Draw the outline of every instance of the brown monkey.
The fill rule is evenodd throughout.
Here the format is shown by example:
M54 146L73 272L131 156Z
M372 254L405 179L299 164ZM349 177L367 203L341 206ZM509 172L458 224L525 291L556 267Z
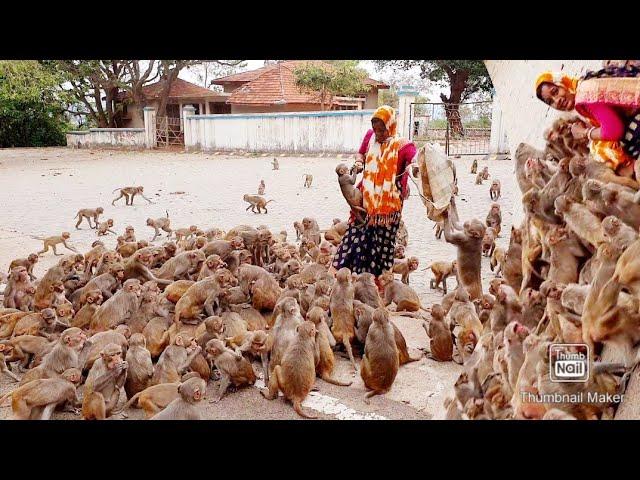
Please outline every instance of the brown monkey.
M456 338L456 345L463 363L467 360L474 350L478 341L482 334L483 326L479 319L474 305L470 300L469 295L463 286L459 285L455 293L454 301L448 312L448 322Z
M375 308L382 306L382 301L377 287L375 283L376 277L372 274L368 272L364 272L359 274L355 283L354 284L354 299Z
M99 221L99 217L104 211L103 207L99 207L95 209L80 209L74 218L79 219L75 227L78 230L83 219L86 218L89 224L91 229L97 228ZM92 225L91 220L92 218L95 222L95 226Z
M332 289L330 299L330 308L332 320L333 321L331 330L337 342L343 344L355 371L357 371L357 365L353 356L351 344L355 336L355 318L353 312L353 303L355 296L355 289L352 283L351 271L345 267L339 270L336 275L336 282ZM389 272L392 279L393 273Z
M512 391L515 391L516 384L520 370L523 364L525 354L523 348L523 341L529 334L529 329L523 325L516 321L512 321L504 328L504 339L505 357L507 364L508 381Z
M294 228L296 232L296 240L300 240L301 236L303 233L303 228L300 222L296 221L293 224Z
M306 237L310 240L314 242L315 245L319 245L321 243L321 239L320 230L317 221L312 217L305 217L302 221L303 232L302 237Z
M135 279L130 279L124 282L122 289L117 292L99 307L93 317L90 326L92 331L97 332L107 330L127 321L132 315L136 313L140 305L140 299L142 292L142 287L139 280Z
M602 228L601 222L599 218L591 212L584 205L574 202L565 195L560 195L554 202L556 212L562 216L570 230L574 232L580 239L585 241L597 248L599 244L606 241Z
M30 381L41 378L54 378L59 376L66 370L73 368L79 368L78 354L83 347L86 339L86 335L79 328L71 327L62 332L57 342L49 353L45 355L40 365L29 370L23 377L21 381L22 386Z
M396 243L405 247L405 249L408 245L408 235L409 237L408 231L405 224L403 220L401 219L399 223L398 232L397 230L396 239Z
M296 334L283 356L280 364L276 365L270 378L268 391L261 390L261 394L266 398L271 400L276 399L280 390L286 398L292 402L294 410L301 416L305 418L317 418L317 416L309 414L302 409L302 403L314 386L316 377L315 356L315 340L316 330L313 323L306 321L296 327Z
M441 305L433 304L431 312L431 319L428 325L423 323L426 334L428 335L430 344L428 357L438 361L451 361L453 353L453 339L451 331L444 321L445 313Z
M215 271L221 268L226 268L228 267L227 263L222 260L220 256L216 254L213 254L206 257L204 264L201 269L197 279L199 281L204 279L215 273Z
M496 237L500 237L499 236L501 229L502 216L501 213L500 205L496 203L493 203L487 216L485 222L487 227L493 227L496 233Z
M84 346L79 355L79 362L82 372L90 370L94 363L100 356L100 352L109 344L116 344L121 346L124 355L128 347L128 339L131 335L130 329L125 325L120 325L114 330L109 330L96 333L87 339Z
M506 256L504 249L496 246L493 250L490 261L490 268L497 276L502 274L503 266L505 262Z
M477 159L474 159L472 164L470 173L473 174L477 174L478 163Z
M122 359L122 349L120 345L114 344L108 344L100 353L100 357L94 363L86 379L82 407L82 415L85 420L101 420L109 417L117 405L120 398L120 390L124 385L127 377L128 363Z
M401 274L401 279L402 283L409 284L409 277L410 273L416 270L419 265L419 261L417 257L410 257L405 260L394 260L393 273L396 274Z
M29 295L28 291L32 286L29 280L28 270L22 266L17 266L12 269L5 288L3 296L3 306L6 308L12 308L21 309L20 306L22 306L24 297ZM41 303L43 307L47 307L49 302L42 301ZM48 294L50 297L51 291L49 288ZM35 304L39 307L41 305Z
M260 358L265 379L268 379L268 358L269 350L268 352L269 335L263 330L257 330L248 333L245 338L243 343L235 350L236 354L240 354L249 353L252 358ZM210 338L211 339L216 338L221 339L221 336Z
M95 313L102 303L103 301L103 294L98 290L91 290L84 295L84 304L78 311L71 322L71 327L88 328Z
M58 254L56 250L56 245L63 244L65 248L76 253L78 252L75 248L68 245L67 241L70 237L70 232L64 232L59 236L55 236L47 237L43 239L44 245L43 250L37 252L38 255L42 255L48 251L50 247L53 249L54 255L58 255L62 256L64 254Z
M481 173L482 177L483 180L487 180L489 177L490 176L488 166L485 166L482 171Z
M10 264L8 274L16 267L20 266L26 268L30 280L32 281L36 279L35 275L33 275L33 270L34 266L38 261L39 258L37 254L33 253L29 254L27 258L22 258L13 260Z
M150 418L150 420L202 420L202 415L198 406L205 395L206 389L206 381L200 378L191 378L181 383L177 389L179 397L175 399L164 409Z
M305 174L303 175L304 179L304 187L307 188L311 188L312 183L313 179L313 175L311 174Z
M621 249L619 250L625 250L634 242L638 239L638 232L623 222L617 216L607 216L602 221L603 237L613 244Z
M6 314L0 316L0 339L5 339L11 337L14 330L15 326L20 319L30 314L30 312L22 312L15 309L5 309Z
M109 273L111 265L118 263L122 263L123 259L121 255L115 251L106 250L102 254L99 259L96 265L96 270L93 275L98 276L105 273Z
M205 254L200 250L194 250L192 251L185 251L166 261L155 273L156 277L161 279L170 280L190 279L189 277L197 273L200 269L200 267L205 260Z
M150 269L153 260L151 254L143 249L136 252L124 262L124 280L137 279L142 282L150 281L154 281L159 285L165 286L171 284L172 281L159 278L152 273Z
M243 200L249 203L249 205L246 209L247 212L250 208L253 213L258 213L258 214L262 213L262 208L265 214L268 213L266 205L271 202L276 201L272 199L267 201L261 196L257 195L243 194ZM255 211L257 206L257 212Z
M97 290L101 292L103 299L107 299L111 298L114 292L120 287L124 277L124 266L120 263L114 263L109 265L108 269L108 273L104 273L96 276L92 279L83 287L77 290L71 295L70 299L73 304L75 310L79 310L86 298L86 293Z
M117 235L115 231L111 230L111 228L114 224L113 219L107 219L105 222L101 222L98 226L97 230L97 234L98 236L105 235L109 232Z
M197 225L192 225L188 228L183 228L174 230L174 234L177 242L182 241L180 240L188 239L195 235L195 233L198 229Z
M120 190L120 196L116 197L112 202L112 205L115 205L115 201L119 200L120 198L125 197L125 201L126 205L133 206L133 201L136 195L140 194L139 195L150 203L154 203L143 195L144 190L144 186L130 186L128 187L121 187L114 189L112 193L114 193L118 190Z
M238 387L245 385L253 385L257 378L250 362L243 357L241 353L232 350L227 348L222 340L212 339L207 342L205 349L208 360L214 364L221 376L221 382L216 396L210 403L218 403L223 397L231 383Z
M161 355L155 367L154 373L150 383L153 385L164 383L173 383L178 381L182 375L189 367L194 358L203 350L196 342L195 338L183 333L178 333L174 339L173 344L167 347Z
M522 230L512 226L509 246L505 255L504 265L501 269L501 272L507 284L515 290L519 291L523 280L522 259Z
M230 287L234 279L229 271L225 269L218 269L215 274L201 281L197 282L188 288L176 303L174 320L176 323L184 319L191 320L195 319L205 310L209 317L219 310L219 298L223 288Z
M390 390L399 369L399 358L393 328L389 320L388 312L382 308L377 308L373 314L373 321L367 334L361 368L361 376L366 387L371 390L365 396L365 403L369 403L368 399L372 396L386 393Z
M128 364L127 378L125 384L125 390L129 398L146 389L153 375L154 370L150 352L146 347L146 338L140 333L134 333L129 340L129 346L125 358Z
M405 249L404 245L396 244L394 251L394 259L404 259L405 257Z
M0 397L0 403L10 396L12 397L12 407L14 418L21 420L49 420L55 409L62 404L66 404L66 411L76 412L75 406L80 404L76 391L77 387L81 380L81 372L73 367L64 371L59 378L38 379L28 383Z
M482 255L488 257L492 256L494 250L496 246L495 244L496 232L493 227L487 227L487 228L483 237L481 246L482 250Z
M266 186L264 180L261 180L259 184L257 194L263 196L264 194L265 188Z
M46 308L37 313L31 313L19 319L14 326L12 337L15 337L23 335L38 335L50 339L54 339L52 335L58 326L63 326L67 327L70 325L65 325L57 319L56 311L51 308Z
M153 358L158 358L169 343L169 328L173 324L172 319L158 316L151 319L144 328L142 332L146 339L147 343L147 347Z
M312 322L315 326L315 355L316 375L320 378L329 383L341 386L348 386L352 384L352 381L346 382L340 382L332 377L335 363L335 359L330 341L333 337L326 322L326 314L320 307L314 307L307 313L307 320Z
M16 356L14 352L15 348L13 344L9 341L0 341L0 374L4 374L10 377L13 381L17 382L21 381L19 377L13 373L7 364L7 359L13 361ZM26 358L28 364L28 355Z
M165 408L175 399L179 397L178 388L181 384L177 382L175 383L166 383L150 386L131 397L123 407L114 413L120 413L132 406L144 409L146 419L151 417ZM185 381L187 376L191 375L191 378L195 378L196 373L185 374L183 378ZM128 417L123 412L123 417Z
M386 271L377 278L384 291L383 303L385 307L392 303L396 303L396 311L416 312L421 309L424 310L421 304L418 296L414 289L394 279L392 271Z
M573 176L580 176L586 179L594 179L604 183L611 183L627 187L638 190L640 186L637 181L630 178L618 175L608 167L602 163L594 160L586 156L576 156L571 158L569 166L569 170Z
M166 213L166 217L160 217L155 219L147 218L146 225L152 227L155 231L154 236L151 241L155 241L155 240L160 234L160 229L167 233L167 239L172 235L173 230L171 229L169 215L167 210Z
M499 199L501 195L501 184L499 180L495 178L492 182L491 186L489 191L491 200L495 201Z
M135 230L133 226L129 225L125 227L125 232L123 236L125 241L128 242L136 242Z
M350 169L346 164L342 163L337 166L335 170L338 177L339 185L343 196L350 207L356 219L359 226L363 225L366 215L366 211L363 207L363 198L362 193L359 189L355 187L357 172L355 168Z
M25 335L17 336L5 341L0 341L0 350L4 355L8 363L16 362L20 362L19 367L22 370L37 366L41 363L42 359L53 347L54 343L41 336ZM15 377L12 377L17 381L20 380Z
M459 280L469 293L472 300L478 298L482 295L482 288L480 272L481 270L481 246L486 228L479 220L474 219L464 222L463 231L454 230L451 220L447 216L444 223L445 231L444 229L445 238L447 242L457 246L457 269Z
M482 172L478 172L477 176L476 177L475 184L478 185L482 185L483 178L482 176Z
M97 267L98 262L102 256L107 250L103 241L97 240L92 243L92 249L85 254L85 273L92 274L94 267Z

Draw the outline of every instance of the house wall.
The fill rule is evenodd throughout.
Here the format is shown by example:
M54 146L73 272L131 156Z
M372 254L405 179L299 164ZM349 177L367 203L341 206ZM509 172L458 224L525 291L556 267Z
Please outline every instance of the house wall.
M571 75L581 76L586 70L599 69L602 65L602 60L501 60L495 61L487 60L485 63L496 91L496 96L502 115L502 119L509 143L510 151L513 153L521 142L527 143L537 148L544 149L543 133L559 115L565 115L547 106L536 98L534 88L535 80L540 73L548 70L565 72Z
M72 131L66 133L67 146L71 148L115 147L128 148L145 148L145 128L105 128L103 129L91 129L88 131Z
M374 110L378 108L378 89L376 88L372 88L367 94L364 106L364 109L374 109Z
M274 105L239 105L231 104L231 113L234 114L263 113L297 112L316 111L320 108L318 104L296 104Z
M249 152L275 152L308 153L316 152L353 153L357 151L365 133L370 127L371 109L358 111L341 111L313 112L188 116L185 120L185 148L208 151L217 150L241 150Z

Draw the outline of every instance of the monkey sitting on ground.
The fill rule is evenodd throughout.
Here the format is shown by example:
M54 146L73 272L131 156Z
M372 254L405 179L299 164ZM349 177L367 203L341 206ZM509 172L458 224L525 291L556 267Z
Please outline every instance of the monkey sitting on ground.
M140 194L139 195L146 200L151 204L154 203L143 195L144 187L142 186L131 186L127 187L120 187L113 190L112 193L114 193L118 190L120 190L120 195L111 202L114 206L116 201L123 197L125 197L126 206L127 205L133 206L133 202L136 195Z
M482 172L479 172L476 177L475 184L478 185L482 185L483 178L482 176Z
M429 348L428 357L438 361L451 361L453 354L453 336L451 330L444 322L445 312L440 304L433 304L431 312L431 319L428 324L422 323L425 331L429 338L430 343Z
M272 162L272 166L273 166L272 170L279 170L279 163L277 159L275 157Z
M3 294L3 306L6 308L13 308L21 310L25 299L28 294L29 289L33 287L29 281L28 274L28 270L22 266L18 266L13 268L7 281L7 285ZM50 298L52 284L48 292L46 292L47 298ZM45 307L49 306L49 300L41 306Z
M129 398L146 389L153 375L154 370L150 352L146 347L146 338L140 333L134 333L129 340L129 347L125 356L128 366L127 376L125 386L125 390Z
M210 403L218 403L222 398L231 384L237 387L245 385L253 385L257 378L250 362L242 356L240 352L235 352L225 346L224 341L217 339L212 339L207 342L205 348L206 356L209 361L213 363L221 376L221 382L216 396Z
M478 164L478 163L477 159L474 159L472 164L470 173L473 174L477 174Z
M85 420L95 419L100 420L105 419L110 416L112 412L117 405L120 398L120 390L124 385L127 377L128 363L122 359L122 346L115 344L109 344L100 352L100 358L94 362L86 380L82 408L82 415Z
M13 260L10 264L8 272L9 274L13 268L20 266L26 268L31 281L37 280L33 272L34 265L38 262L38 256L35 252L31 254L29 254L27 258L21 258Z
M487 216L485 222L487 227L494 227L496 239L500 235L502 218L501 212L500 205L496 203L493 203Z
M200 401L205 398L206 386L206 381L200 378L193 377L180 384L177 390L179 397L175 399L164 409L149 419L151 420L202 420L203 418L199 408Z
M355 187L356 178L357 174L356 169L352 169L350 173L348 166L342 163L337 166L335 170L338 177L339 185L343 196L347 202L356 218L358 225L361 226L365 223L366 211L363 207L363 196L361 191Z
M167 232L167 238L169 238L173 231L170 226L170 221L168 211L166 211L166 217L162 217L154 219L150 218L147 218L146 225L154 228L155 230L154 236L151 241L153 242L160 234L160 229Z
M107 235L107 232L109 232L117 235L115 231L111 230L111 227L113 227L114 223L113 219L108 219L108 220L99 224L97 228L97 234L98 236Z
M305 174L303 175L304 179L304 187L306 188L310 188L313 180L313 175L311 174Z
M99 221L99 217L104 211L103 207L99 207L95 209L80 209L74 218L78 218L78 222L76 224L75 228L78 229L83 219L86 218L89 224L91 229L97 228ZM95 223L95 226L92 226L91 219L93 219Z
M417 269L419 265L419 261L417 257L410 257L404 260L394 260L393 273L396 274L401 274L401 281L408 285L409 283L409 274Z
M276 201L272 199L267 201L262 197L258 195L243 194L243 200L249 203L249 206L244 210L248 211L250 208L253 213L258 213L258 214L262 213L262 209L264 209L264 214L268 213L266 205L271 202Z
M152 385L163 383L173 383L179 380L189 367L195 358L203 349L196 343L195 338L185 333L178 333L174 339L173 344L167 347L161 355L155 367L154 374L151 380Z
M265 191L265 184L264 180L261 180L259 185L258 188L257 194L261 196L263 196Z
M361 368L361 376L366 387L371 390L365 396L365 403L369 403L369 398L375 395L383 394L389 391L396 377L399 367L399 358L393 328L389 320L389 314L384 308L377 308L373 314L373 322L367 334Z
M492 182L491 186L489 191L491 200L495 201L496 200L501 197L501 184L499 180L495 178Z
M64 254L58 254L56 250L56 245L62 244L69 250L78 253L76 249L68 245L66 242L70 237L70 232L64 232L59 236L54 236L48 237L43 239L44 245L43 250L37 252L38 255L42 255L48 251L50 247L53 249L54 255L62 256Z
M419 298L415 290L408 285L394 279L392 270L382 273L378 278L379 284L384 290L383 304L386 307L392 303L396 303L396 312L417 312L422 309L426 311L421 305Z
M66 405L65 411L77 413L76 406L81 404L75 391L81 380L81 372L75 368L70 368L61 373L59 378L38 379L30 382L0 397L0 405L7 397L12 396L12 407L14 418L22 420L49 420L55 409L62 404Z
M315 352L316 374L325 381L340 386L349 386L353 382L342 382L337 380L332 377L335 363L335 359L330 341L333 337L326 323L326 313L319 307L312 307L307 314L307 320L312 322L315 326L316 330L315 339Z
M279 365L276 365L270 378L268 391L261 390L261 394L266 398L272 400L278 398L278 392L282 392L286 398L292 402L294 410L302 417L314 419L318 417L304 411L301 404L314 386L316 377L315 346L316 329L313 323L306 321L296 327L295 336L285 352ZM398 361L396 352L396 366Z
M487 180L489 177L490 176L488 166L485 166L482 171L481 173L482 177L483 180Z

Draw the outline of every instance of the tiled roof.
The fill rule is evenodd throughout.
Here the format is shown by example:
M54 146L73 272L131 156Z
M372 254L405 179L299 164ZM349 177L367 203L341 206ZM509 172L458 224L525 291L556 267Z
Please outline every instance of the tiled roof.
M218 92L204 88L182 79L178 78L171 85L169 96L170 99L191 98L217 98L222 101L229 97L229 93ZM151 99L158 98L162 89L163 82L161 81L146 86L142 89L144 94L147 99ZM128 97L128 92L120 92L119 97L120 99Z
M239 82L244 83L232 92L227 103L249 105L271 105L282 100L290 104L320 104L320 99L318 93L302 93L295 83L294 69L306 63L328 64L321 61L286 61L266 66L259 69L216 79L212 83L221 85L230 82ZM389 88L387 84L368 78L365 83L380 88Z

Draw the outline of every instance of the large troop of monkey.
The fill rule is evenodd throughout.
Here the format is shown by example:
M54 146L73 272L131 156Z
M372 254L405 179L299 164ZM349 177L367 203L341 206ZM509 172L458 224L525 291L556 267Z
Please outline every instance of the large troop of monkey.
M381 283L385 291L381 293L372 274L354 274L347 269L328 273L334 253L349 225L339 218L323 231L312 216L295 223L299 241L287 241L287 232L272 233L267 226L238 225L227 232L217 228L173 228L169 215L145 221L153 231L151 242L161 238L160 246L137 238L134 226L115 226L113 218L102 222L103 207L78 210L76 229L85 218L98 237L87 251L79 254L69 241L70 233L44 238L44 250L12 261L0 311L0 374L17 384L0 398L0 407L9 400L15 419L48 419L59 409L85 419L126 418L130 407L143 408L147 419L203 419L203 401L209 381L219 382L209 402L216 403L242 386L255 385L259 378L264 379L263 397L276 401L280 391L302 417L315 418L301 404L315 387L315 378L343 387L351 386L354 378L341 378L334 370L337 354L344 354L364 381L363 400L390 391L400 366L421 359L410 356L404 336L389 318L389 311L414 313L424 320L424 309L410 284L410 274L418 268L418 258L404 256L408 233L402 225L394 268ZM32 268L50 247L61 260L37 279ZM132 204L134 193L120 189L128 205ZM59 245L74 252L66 255L56 250Z

